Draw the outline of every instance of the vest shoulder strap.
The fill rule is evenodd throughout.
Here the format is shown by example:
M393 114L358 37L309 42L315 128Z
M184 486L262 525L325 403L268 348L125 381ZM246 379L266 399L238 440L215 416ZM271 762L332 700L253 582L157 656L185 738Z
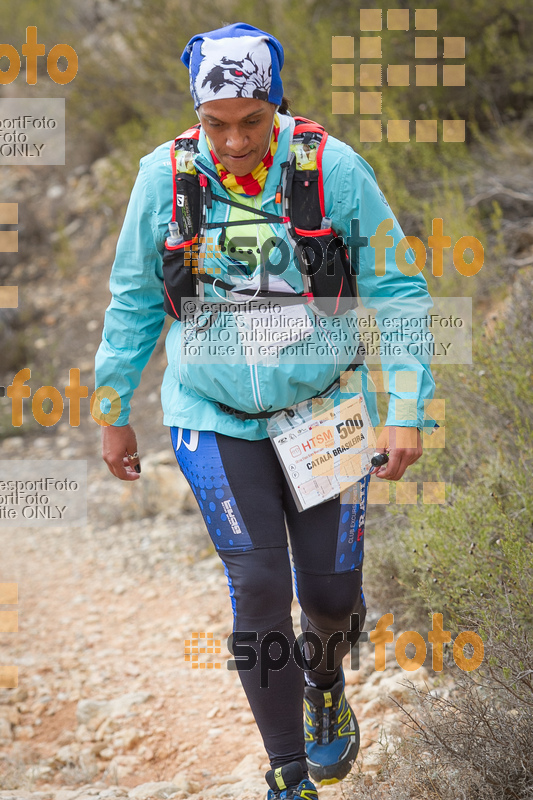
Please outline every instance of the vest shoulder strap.
M323 126L316 122L302 116L295 116L294 118L296 123L294 133L296 135L307 132L312 133L324 134L325 130Z
M200 132L200 123L196 123L196 124L192 126L182 133L177 136L175 142L182 139L190 139L198 141Z
M170 146L170 156L172 168L172 181L173 201L172 222L178 222L181 234L187 236L194 236L198 233L200 213L200 188L196 169L194 165L194 157L198 151L198 144L200 133L200 124L198 123L177 136Z
M185 171L191 174L196 174L194 167L186 169L181 169L189 162L192 166L192 158L198 151L198 144L200 132L200 124L199 123L185 131L176 137L170 148L170 154L172 166L173 180L178 172ZM185 154L190 153L190 159L183 158L182 162L176 157L181 153Z
M323 152L328 135L323 126L312 120L299 116L294 118L296 123L290 148L294 156L294 163L295 167L292 177L292 186L290 190L290 214L292 223L296 232L302 233L306 232L310 235L320 230L325 213L322 159Z

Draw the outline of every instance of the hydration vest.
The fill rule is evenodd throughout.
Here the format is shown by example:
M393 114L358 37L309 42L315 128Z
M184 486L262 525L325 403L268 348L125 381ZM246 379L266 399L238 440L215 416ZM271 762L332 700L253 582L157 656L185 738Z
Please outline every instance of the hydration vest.
M288 160L282 164L281 182L277 187L275 201L282 207L282 215L277 215L250 207L213 192L206 175L197 172L194 162L200 134L200 124L193 126L176 138L170 149L173 177L173 211L163 257L164 305L166 312L177 319L181 319L181 303L183 298L193 298L203 295L203 284L213 284L214 288L256 298L286 298L289 304L304 303L321 316L343 315L357 304L356 270L350 263L347 247L331 226L331 219L325 217L322 160L322 155L328 134L321 125L303 117L296 117ZM297 261L302 276L304 291L299 294L260 290L243 289L214 274L215 270L209 268L210 259L202 259L202 245L210 229L223 228L216 245L224 249L228 227L235 225L256 224L260 222L280 223L286 226L287 237ZM206 210L212 207L213 202L219 202L248 211L254 215L250 219L234 221L206 223Z

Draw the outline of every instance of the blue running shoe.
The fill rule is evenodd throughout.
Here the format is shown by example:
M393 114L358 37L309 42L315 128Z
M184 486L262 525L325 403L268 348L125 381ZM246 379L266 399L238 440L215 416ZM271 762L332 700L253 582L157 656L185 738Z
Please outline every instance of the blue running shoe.
M346 699L344 688L344 675L334 686L327 690L323 690L305 685L304 694L304 728L309 776L320 785L332 784L340 781L348 775L358 754L360 739L359 728L354 714Z
M318 800L318 796L317 789L311 781L303 776L303 769L301 763L296 761L279 768L269 770L264 777L270 787L265 800Z

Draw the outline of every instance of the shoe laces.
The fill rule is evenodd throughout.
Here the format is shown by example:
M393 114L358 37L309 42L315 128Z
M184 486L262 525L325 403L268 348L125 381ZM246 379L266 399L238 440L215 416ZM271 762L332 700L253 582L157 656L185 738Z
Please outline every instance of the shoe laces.
M292 800L294 797L296 790L297 792L298 786L294 786L296 787L291 787L286 790L286 793L284 797L288 800Z
M278 800L278 798L281 800L293 800L296 792L297 794L300 784L299 784L288 787L286 789L277 791L274 792L274 797Z
M313 704L313 708L315 721L314 728L315 739L321 743L330 743L335 737L335 727L337 720L337 713L342 701L343 695L341 694L339 701L335 704L328 708L324 708Z
M284 800L292 800L299 792L300 787L302 782L298 784L292 786L283 791L286 793L281 793L280 797Z
M322 713L318 716L317 735L317 739L321 739L323 742L328 743L334 738L335 732L336 717L337 705L328 709L324 709Z

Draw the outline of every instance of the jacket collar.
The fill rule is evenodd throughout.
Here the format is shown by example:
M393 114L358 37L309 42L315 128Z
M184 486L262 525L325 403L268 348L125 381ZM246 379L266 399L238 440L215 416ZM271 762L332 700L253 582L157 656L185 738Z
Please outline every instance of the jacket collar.
M281 171L281 166L288 158L289 146L295 125L294 118L288 115L279 114L280 130L277 147L272 166L269 168L263 192L262 207L274 199L277 187L280 183ZM221 190L228 196L225 188L221 183L208 146L203 128L200 126L200 136L198 144L198 154L195 159L196 168L206 175L216 186L217 191Z

